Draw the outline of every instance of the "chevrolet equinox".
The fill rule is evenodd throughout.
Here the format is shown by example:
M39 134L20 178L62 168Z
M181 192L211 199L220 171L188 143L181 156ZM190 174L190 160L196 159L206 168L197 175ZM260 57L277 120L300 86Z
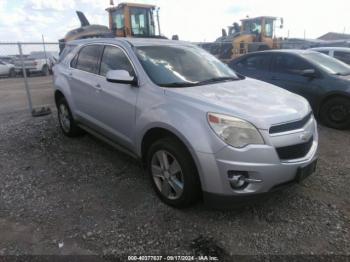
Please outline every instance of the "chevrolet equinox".
M318 142L317 125L308 102L300 96L266 83L239 75L213 56L200 48L186 42L155 39L141 39L115 38L113 39L91 39L79 40L68 43L60 57L60 61L54 68L55 101L57 106L59 123L64 134L70 137L78 136L86 131L115 146L120 150L141 160L150 176L154 190L161 200L170 205L177 207L184 207L193 204L201 197L211 204L244 199L248 197L260 195L302 180L315 171Z

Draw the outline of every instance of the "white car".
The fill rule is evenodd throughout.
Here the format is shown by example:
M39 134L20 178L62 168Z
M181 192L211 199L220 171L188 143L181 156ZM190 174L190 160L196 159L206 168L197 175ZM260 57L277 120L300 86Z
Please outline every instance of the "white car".
M12 64L6 63L8 62L0 61L0 76L2 76L15 77L16 75L15 66Z
M319 47L315 48L312 48L310 49L327 55L328 55L337 59L345 63L350 65L350 48L342 47Z
M28 76L32 73L39 73L47 77L50 73L53 65L57 59L51 52L39 52L31 52L30 55L24 58L23 62L19 59L18 58L15 62L15 68L16 72L21 73L22 71L22 66L23 64L26 70Z

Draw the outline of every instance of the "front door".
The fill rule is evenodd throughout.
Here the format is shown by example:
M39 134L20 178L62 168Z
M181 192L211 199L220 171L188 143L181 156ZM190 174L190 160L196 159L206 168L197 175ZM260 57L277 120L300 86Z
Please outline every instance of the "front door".
M135 125L135 116L136 104L139 92L139 88L128 84L115 83L109 82L106 79L107 72L111 70L124 70L128 71L130 75L136 76L136 73L127 55L120 47L108 45L105 46L101 61L99 84L101 88L96 94L95 110L96 118L98 118L107 136L111 136L121 144L129 148L133 148L134 145L133 140Z
M271 78L268 82L288 90L289 91L300 95L306 98L312 104L313 104L315 96L319 88L319 78L313 78L304 76L301 74L303 70L310 69L314 69L317 75L317 69L312 65L306 61L296 55L290 54L280 54L276 53L273 57Z

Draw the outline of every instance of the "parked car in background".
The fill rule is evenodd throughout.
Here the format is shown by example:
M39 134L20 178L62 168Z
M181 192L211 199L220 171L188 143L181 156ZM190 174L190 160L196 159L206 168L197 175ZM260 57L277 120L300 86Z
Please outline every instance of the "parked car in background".
M278 86L305 97L310 103L316 116L326 125L333 128L342 129L350 128L350 66L338 60L318 52L306 50L272 50L267 51L252 53L243 56L230 62L229 66L237 72L245 76L261 80Z
M187 206L197 201L201 196L210 203L220 204L224 200L236 200L269 192L303 179L314 172L316 164L316 154L318 143L317 126L310 106L306 99L269 84L257 80L241 78L226 65L202 49L189 43L157 39L124 38L114 39L90 39L75 41L63 52L59 63L54 66L55 99L58 110L59 123L63 133L70 137L79 135L85 130L137 158L141 159L149 174L155 191L163 202L173 206L180 207ZM136 189L130 188L130 194Z
M0 76L15 77L16 75L15 66L12 64L10 64L4 61L0 60Z
M315 48L311 48L310 50L316 51L330 56L335 58L349 65L350 65L350 48L342 47L319 47Z
M29 56L24 56L23 63L24 63L24 67L28 75L33 74L31 73L38 74L39 73L45 76L48 76L52 70L52 68L57 59L51 52L43 52L39 51L41 52L31 52ZM20 58L15 59L15 66L16 72L21 73L22 73L22 62Z
M0 61L4 62L8 64L14 64L15 56L0 56Z

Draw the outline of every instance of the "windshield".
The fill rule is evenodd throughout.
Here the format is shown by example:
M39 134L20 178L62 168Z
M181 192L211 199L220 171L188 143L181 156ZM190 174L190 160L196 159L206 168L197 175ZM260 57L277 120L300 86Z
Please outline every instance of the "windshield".
M150 10L143 8L131 8L130 10L131 22L131 27L133 35L140 36L153 36L155 35L155 31L152 12Z
M248 20L243 22L243 27L245 32L246 31L253 34L260 34L262 30L261 25L262 22L261 19L258 19L254 20Z
M167 86L169 87L198 85L213 82L238 80L237 75L226 65L221 62L216 58L199 47L191 46L145 46L141 47L137 47L136 50L137 55L144 69L153 82L161 86Z
M338 60L321 53L309 53L304 55L307 59L315 64L320 67L327 72L331 74L340 75L350 75L350 66Z

